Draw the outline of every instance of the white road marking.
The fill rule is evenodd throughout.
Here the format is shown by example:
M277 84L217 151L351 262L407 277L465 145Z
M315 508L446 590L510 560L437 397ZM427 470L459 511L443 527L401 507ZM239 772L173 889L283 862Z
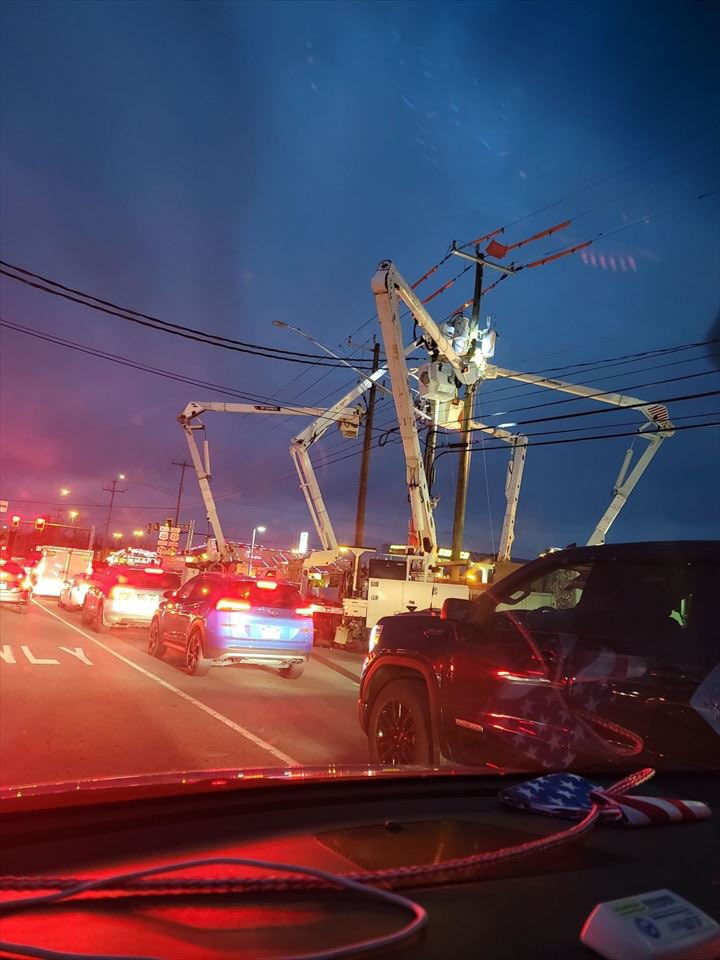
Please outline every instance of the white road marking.
M16 660L10 645L3 645L0 649L0 660L6 663L11 664L15 664Z
M98 639L90 635L33 599L33 602L45 613L55 618L109 654L176 695L226 726L271 755L287 766L302 766L299 762L293 759L271 744L258 737L243 727L175 686L119 653Z
M86 665L91 666L93 665L85 653L82 647L74 647L72 648L60 646L59 649L77 658L81 662Z
M32 653L27 645L20 645L20 649L23 653L30 664L41 665L59 665L59 661L53 658L50 659L36 658Z

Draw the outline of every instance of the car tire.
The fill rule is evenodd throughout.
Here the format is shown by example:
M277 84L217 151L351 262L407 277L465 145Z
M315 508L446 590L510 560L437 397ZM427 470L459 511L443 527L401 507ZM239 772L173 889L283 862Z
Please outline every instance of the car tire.
M186 642L185 659L185 668L188 675L197 677L207 675L213 662L204 656L202 645L202 637L199 630L193 629L190 633Z
M298 679L303 675L306 664L302 663L303 664L292 664L282 668L279 671L280 676L284 678L293 680Z
M62 601L61 595L58 595L57 602L58 607L61 609L65 609L65 606Z
M95 614L91 621L91 627L95 633L102 634L104 627L104 620L103 605L98 603Z
M387 766L431 766L433 755L428 701L422 681L400 679L392 681L382 688L373 702L370 712L368 730L369 751L372 762Z
M20 604L18 608L18 612L22 615L27 615L29 612L30 600Z
M87 625L88 622L87 617L87 604L84 602L80 610L80 621L81 625Z
M160 639L160 629L158 620L153 620L150 625L147 651L150 656L161 660L165 655L167 651L167 647Z

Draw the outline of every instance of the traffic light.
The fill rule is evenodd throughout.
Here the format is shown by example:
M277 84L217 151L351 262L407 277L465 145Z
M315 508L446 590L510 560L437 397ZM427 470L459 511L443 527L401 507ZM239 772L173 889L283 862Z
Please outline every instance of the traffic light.
M18 515L13 515L11 518L11 529L17 530L19 528L22 518Z
M46 519L42 517L37 517L35 520L35 531L43 531L45 527L46 523Z
M147 533L150 534L152 533L152 529L153 525L151 522L147 524Z

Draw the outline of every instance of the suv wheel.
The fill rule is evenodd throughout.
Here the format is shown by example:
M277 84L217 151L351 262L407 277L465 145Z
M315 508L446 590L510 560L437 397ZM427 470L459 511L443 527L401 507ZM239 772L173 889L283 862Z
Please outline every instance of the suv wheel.
M97 605L95 614L91 622L91 626L94 632L98 633L102 633L105 625L104 622L104 615L103 604L101 603Z
M282 668L279 671L280 676L287 679L297 679L301 677L305 669L305 665L303 662L299 664L292 664Z
M373 762L390 766L422 765L427 766L432 763L432 750L428 707L422 681L402 680L392 681L382 688L372 705L369 721L368 733L370 756Z
M147 650L150 656L160 659L164 657L167 650L166 645L160 641L160 630L158 620L153 620L150 627Z
M190 634L187 641L185 655L185 660L186 672L192 676L204 676L209 672L212 662L204 656L202 645L202 638L199 630L193 629Z

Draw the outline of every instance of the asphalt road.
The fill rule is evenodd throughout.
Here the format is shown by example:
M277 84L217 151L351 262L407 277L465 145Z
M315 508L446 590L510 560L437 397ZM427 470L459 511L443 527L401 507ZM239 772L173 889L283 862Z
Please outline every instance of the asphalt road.
M34 601L25 616L10 608L0 608L0 786L20 786L99 777L236 767L247 768L362 763L368 760L367 743L355 719L360 656L320 647L300 679L291 681L260 667L214 667L206 677L191 678L183 671L180 659L170 652L162 662L147 655L145 630L112 630L98 635L80 624L79 615L60 610L53 599Z

